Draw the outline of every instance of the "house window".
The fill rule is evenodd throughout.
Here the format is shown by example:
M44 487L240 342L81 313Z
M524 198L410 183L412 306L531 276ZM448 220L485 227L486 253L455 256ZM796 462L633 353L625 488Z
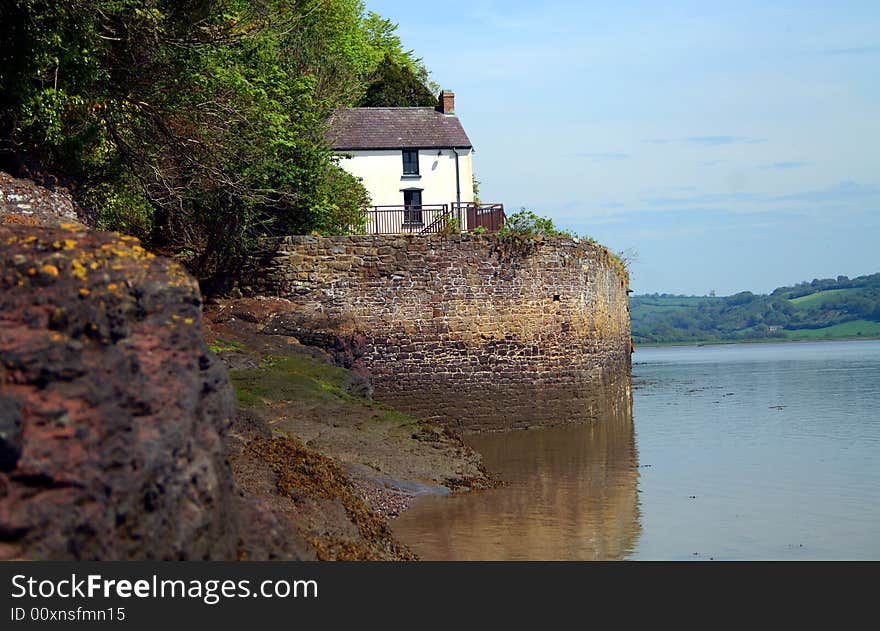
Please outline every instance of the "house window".
M403 159L403 175L419 175L419 167L418 160L419 154L418 150L405 149L402 151Z
M423 223L422 210L422 191L417 189L412 190L404 190L404 225L419 225Z

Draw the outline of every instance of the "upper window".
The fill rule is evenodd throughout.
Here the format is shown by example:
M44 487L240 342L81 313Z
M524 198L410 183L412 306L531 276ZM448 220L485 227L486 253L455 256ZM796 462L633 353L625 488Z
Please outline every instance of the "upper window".
M418 150L405 149L402 151L403 159L403 175L419 175L418 153L419 154Z

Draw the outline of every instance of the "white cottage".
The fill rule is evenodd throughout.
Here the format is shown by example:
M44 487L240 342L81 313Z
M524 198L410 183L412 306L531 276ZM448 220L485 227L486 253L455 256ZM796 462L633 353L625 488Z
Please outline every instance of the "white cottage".
M332 148L341 155L340 166L363 181L374 205L368 214L367 232L372 233L437 232L455 224L465 231L480 226L496 231L503 223L503 207L499 204L475 204L473 185L473 147L455 112L453 91L444 91L439 95L440 107L397 107L349 108L336 110L329 121L328 140Z

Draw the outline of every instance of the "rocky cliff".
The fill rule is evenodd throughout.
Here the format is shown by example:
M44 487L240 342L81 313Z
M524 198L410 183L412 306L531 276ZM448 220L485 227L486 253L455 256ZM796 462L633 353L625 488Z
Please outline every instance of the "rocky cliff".
M120 559L135 558L234 558L238 544L233 489L222 438L235 412L226 371L204 346L199 329L201 304L197 284L179 266L146 252L135 240L110 233L91 232L74 223L45 228L8 222L0 226L0 448L0 538L3 557Z

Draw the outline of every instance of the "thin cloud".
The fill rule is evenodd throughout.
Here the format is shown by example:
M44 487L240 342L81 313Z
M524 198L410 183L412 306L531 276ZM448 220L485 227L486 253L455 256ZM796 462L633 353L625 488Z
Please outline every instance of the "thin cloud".
M880 189L870 186L866 186L854 181L842 181L826 189L774 196L774 200L786 202L821 202L825 203L868 202L875 204L880 201Z
M643 189L639 192L643 194L672 193L693 192L698 190L696 186L665 186L663 187L656 187Z
M764 169L771 169L782 170L795 169L809 166L813 163L804 161L782 161L761 165L757 168Z
M595 162L625 160L630 158L630 154L617 152L579 152L574 154L574 157L591 159Z
M682 208L711 205L724 205L729 212L753 212L760 206L795 203L800 204L831 204L840 208L843 204L860 203L874 203L880 201L880 189L851 181L843 181L824 189L810 190L785 194L774 194L754 192L711 193L688 196L665 196L642 198L641 203L650 208Z
M725 135L710 135L706 136L691 136L679 138L668 138L646 139L643 142L651 144L685 144L710 147L731 145L736 144L753 144L766 142L766 139L739 136Z
M695 144L703 146L721 146L735 144L752 144L764 142L764 139L724 135L716 136L694 136L685 138L684 141L691 144Z
M816 51L816 54L827 56L852 55L867 55L880 53L880 45L866 45L866 46L832 49L827 49Z
M643 199L642 203L652 207L663 207L718 204L757 202L758 203L767 201L767 196L763 194L751 193L710 193L690 196L668 197L652 197Z
M558 207L565 212L575 211L582 212L592 212L597 209L608 210L615 210L624 208L627 205L618 201L609 201L601 203L597 203L591 200L569 200Z

